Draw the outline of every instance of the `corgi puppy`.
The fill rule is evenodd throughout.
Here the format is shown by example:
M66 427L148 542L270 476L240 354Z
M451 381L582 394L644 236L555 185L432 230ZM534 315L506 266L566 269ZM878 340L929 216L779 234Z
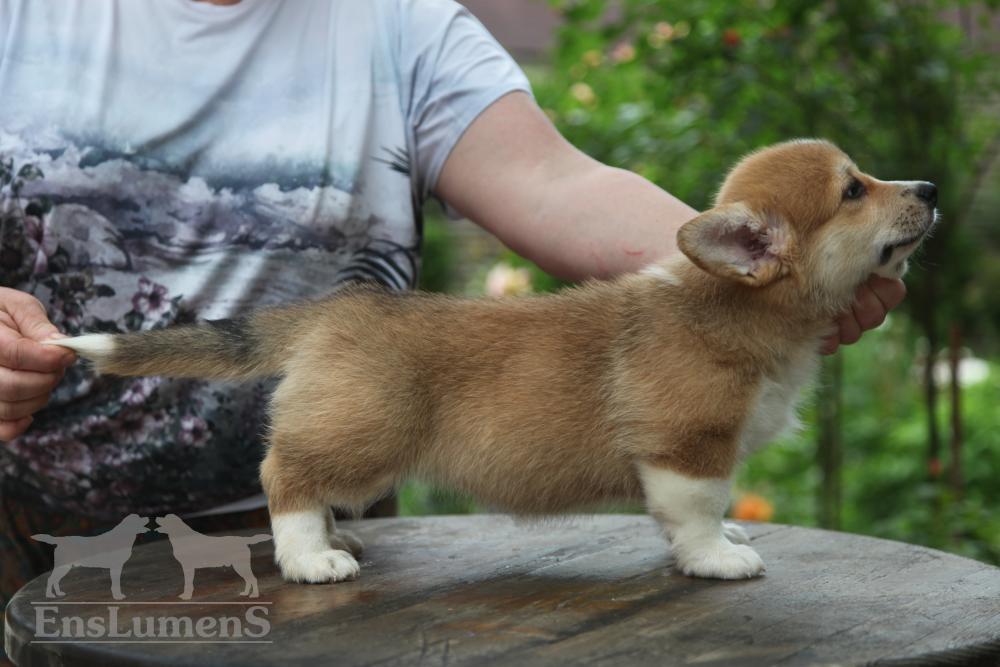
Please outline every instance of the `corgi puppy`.
M861 171L846 154L827 141L797 139L744 157L725 179L714 207L683 225L678 233L680 253L636 273L540 296L470 299L418 293L397 294L366 286L350 287L324 300L260 310L239 319L120 335L95 334L46 342L73 349L94 362L98 373L229 379L281 376L272 400L268 451L260 470L268 500L278 563L286 580L319 583L356 578L360 567L332 526L330 505L358 511L413 476L470 495L485 505L521 515L538 516L593 506L603 501L642 498L670 541L678 570L691 576L731 579L760 576L765 566L740 527L723 522L733 472L740 459L793 424L797 396L817 370L820 344L836 315L851 306L857 288L872 274L902 277L909 257L935 222L936 187L927 182L881 181Z

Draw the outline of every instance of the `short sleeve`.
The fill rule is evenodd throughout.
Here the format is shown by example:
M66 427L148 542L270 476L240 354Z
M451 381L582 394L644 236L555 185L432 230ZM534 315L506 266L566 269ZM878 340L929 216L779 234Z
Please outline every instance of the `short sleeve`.
M444 163L461 136L477 116L499 98L512 91L532 92L527 77L513 59L497 42L481 23L464 8L451 0L402 0L401 43L399 70L407 123L412 134L412 165L416 167L416 183L421 199L426 199L434 189Z

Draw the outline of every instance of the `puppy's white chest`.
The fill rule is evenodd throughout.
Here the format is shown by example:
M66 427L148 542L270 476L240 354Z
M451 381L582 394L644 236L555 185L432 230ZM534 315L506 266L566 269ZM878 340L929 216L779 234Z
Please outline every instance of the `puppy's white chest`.
M757 394L742 431L740 444L742 453L748 454L778 437L783 433L798 427L797 406L803 389L813 378L818 368L818 356L812 351L803 351L793 357L780 373L762 378Z

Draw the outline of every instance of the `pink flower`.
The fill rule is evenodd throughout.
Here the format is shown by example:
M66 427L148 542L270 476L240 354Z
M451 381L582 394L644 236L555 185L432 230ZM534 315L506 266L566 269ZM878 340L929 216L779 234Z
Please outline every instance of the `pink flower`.
M198 417L189 415L182 418L181 425L180 440L187 445L198 447L204 445L208 434L208 425L204 420Z
M87 415L75 430L81 433L91 433L99 429L106 428L110 421L107 416L99 415Z
M159 383L158 378L140 378L128 386L122 395L122 403L135 406L142 405L146 401Z
M133 409L123 414L116 425L111 429L113 438L118 442L141 444L147 440L151 433L162 428L163 419L156 415L144 414L140 409Z
M631 43L623 42L615 46L611 53L611 58L617 63L623 63L632 61L636 56L636 49Z
M133 307L136 311L154 320L158 319L170 310L171 304L167 296L168 292L165 286L151 281L145 277L141 277L139 281L139 289L133 297L132 301Z
M131 405L139 405L143 403L146 397L141 384L137 382L130 385L125 391L122 396L122 402Z
M139 458L139 455L133 451L122 447L118 445L109 445L99 446L94 453L94 459L104 466L118 467L131 462Z

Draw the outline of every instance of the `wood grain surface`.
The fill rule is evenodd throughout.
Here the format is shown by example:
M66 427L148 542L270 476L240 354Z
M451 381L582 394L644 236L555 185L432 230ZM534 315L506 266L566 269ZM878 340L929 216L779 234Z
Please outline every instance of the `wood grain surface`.
M284 584L274 566L270 542L251 547L261 595L256 601L238 597L244 582L231 568L199 569L191 602L178 601L184 578L167 542L139 545L123 570L124 601L112 601L107 570L75 569L61 582L67 597L55 601L44 598L46 576L35 579L17 594L6 611L6 648L18 665L428 665L515 664L519 666L578 664L625 665L1000 665L1000 568L925 548L848 534L765 524L745 524L768 569L764 578L732 582L697 580L672 572L669 549L650 517L603 515L526 523L503 516L478 516L378 519L339 524L356 532L367 543L359 581L329 585ZM252 644L247 636L225 643L139 643L133 638L112 643L39 643L35 634L39 608L51 631L67 616L107 619L114 606L121 631L165 616L198 618L242 617L252 605L270 631Z

